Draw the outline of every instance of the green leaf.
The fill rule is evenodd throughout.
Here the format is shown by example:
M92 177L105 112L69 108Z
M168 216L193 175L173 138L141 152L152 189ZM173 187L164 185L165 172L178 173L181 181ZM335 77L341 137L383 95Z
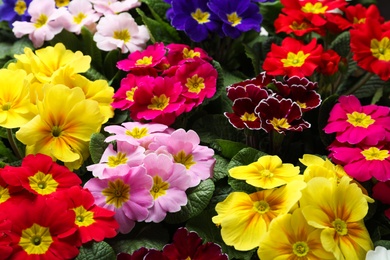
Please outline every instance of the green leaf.
M242 149L248 146L240 142L234 142L229 140L217 139L216 141L219 146L220 146L222 155L227 158L231 159L232 158Z
M220 245L224 253L228 254L230 260L231 259L250 260L255 252L255 250L247 251L241 251L235 250L233 246L228 246L224 243L220 233L220 229L211 221L212 217L216 215L215 210L208 210L203 212L194 218L190 219L187 223L186 226L188 230L197 232L200 237L203 238L204 242L212 242Z
M103 141L107 138L101 133L94 133L93 135L92 133L91 140L89 146L89 148L91 156L93 163L99 163L100 160L105 150L108 146L108 143L107 143Z
M260 6L260 12L263 16L263 20L261 26L264 27L267 32L274 35L275 31L274 22L281 12L281 10L283 7L279 0L274 2L266 3L262 3Z
M148 28L151 35L151 38L152 42L162 42L166 44L168 44L174 42L180 42L180 38L178 32L172 27L167 23L161 20L162 21L157 21L145 15L145 14L141 9L137 8L136 10L141 17L143 22Z
M326 134L323 130L323 128L327 125L329 116L331 111L336 103L337 103L339 97L340 96L335 94L335 95L330 96L323 101L320 107L318 118L318 129L321 141L326 147L330 145L333 141L334 139L334 135Z
M244 48L246 56L251 59L254 70L255 75L258 75L261 71L261 65L264 59L264 58L262 54L262 44L261 42L257 42L251 46L247 45L249 44L244 44Z
M58 34L50 41L50 45L53 46L58 43L63 43L66 48L67 49L71 50L74 52L78 51L83 44L74 33L70 32L66 30L62 30L62 32Z
M382 89L386 86L386 82L380 79L377 75L373 75L364 85L353 93L356 97L361 98L371 97L374 96L378 89Z
M156 20L161 21L161 17L162 18L166 16L166 11L170 8L170 4L167 3L162 0L142 0L140 1L148 5L149 9L150 9L153 16Z
M93 242L86 244L85 244L80 248L80 252L78 256L77 255L76 260L109 260L116 259L116 255L112 247L107 243L103 241L101 242Z
M0 156L2 161L8 162L12 162L17 160L17 158L14 154L11 149L4 144L2 140L0 140Z
M252 163L257 161L261 156L268 155L265 153L250 147L248 147L239 151L231 160L228 165L228 170L235 167L239 166L248 165ZM256 188L248 184L243 180L241 180L235 179L229 176L228 181L229 185L236 191L244 191L248 193L252 193L256 191Z
M137 223L135 227L130 234L125 237L125 239L121 239L116 242L112 245L116 253L122 252L131 254L135 251L142 247L146 248L151 249L161 250L169 241L169 236L168 232L161 224L149 223Z
M330 45L330 49L332 49L337 52L340 56L345 57L346 57L349 55L350 51L350 35L349 31L345 31L345 32L340 33L332 42Z
M33 46L32 42L27 38L26 37L22 37L21 39L15 42L12 46L10 50L10 53L15 54L23 54L24 52L24 48L27 47L33 50L35 49Z
M14 53L10 52L11 46L12 48L12 44L11 43L1 42L0 43L0 59L3 59L7 57L12 57Z
M213 155L216 160L216 162L214 166L214 172L212 180L214 181L214 182L219 180L228 176L227 168L228 162L226 159L221 156L217 155Z
M186 205L182 207L180 211L175 213L168 213L165 219L166 223L175 223L175 224L184 222L193 217L201 213L207 206L213 194L215 187L214 183L210 178L201 182L198 186L191 188L186 191L188 201Z
M385 247L386 249L390 250L390 241L388 240L379 240L374 243L374 247L379 246Z
M83 47L82 51L84 55L88 55L91 56L91 65L99 71L103 71L103 64L102 53L97 47L96 43L93 39L93 34L85 27L83 27L81 31L82 40L83 44L82 47Z

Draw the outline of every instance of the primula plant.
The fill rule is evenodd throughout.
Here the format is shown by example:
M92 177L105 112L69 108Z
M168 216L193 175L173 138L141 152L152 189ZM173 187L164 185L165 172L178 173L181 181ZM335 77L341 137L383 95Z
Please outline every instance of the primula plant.
M380 0L193 0L0 0L0 260L17 259L72 259L189 260L358 259L385 259L390 253L390 54L390 22L379 7Z

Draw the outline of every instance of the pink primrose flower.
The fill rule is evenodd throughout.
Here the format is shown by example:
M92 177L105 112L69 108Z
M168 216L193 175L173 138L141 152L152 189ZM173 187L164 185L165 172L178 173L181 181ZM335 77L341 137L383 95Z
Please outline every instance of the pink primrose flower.
M137 0L123 0L125 1L117 0L90 0L93 4L95 10L103 15L116 14L123 12L129 11L129 10L139 6L141 5L141 2Z
M130 122L122 123L122 126L115 125L107 126L103 129L107 132L114 135L107 137L105 141L107 142L118 141L122 141L127 142L134 145L141 145L146 149L149 144L156 136L166 134L167 126L163 124L153 123L148 123Z
M113 174L113 175L106 179L92 178L85 183L84 188L88 189L92 194L94 196L96 205L110 210L115 212L115 218L119 224L119 232L125 234L130 232L135 225L135 221L144 221L149 212L148 210L153 204L153 198L150 193L153 183L153 178L146 174L146 168L142 167L131 167L126 174L119 173L118 175Z
M23 21L17 21L13 23L13 28L12 30L16 37L20 38L25 35L29 35L29 39L33 42L34 47L38 48L42 46L44 42L53 39L55 35L61 32L63 28L67 26L67 22L64 18L68 15L67 9L63 7L56 9L55 5L55 1L51 0L33 0L29 6L27 11L31 16L31 22Z
M144 160L144 166L147 170L147 174L153 178L153 186L150 190L150 193L153 198L154 202L153 206L149 210L149 214L145 221L148 222L161 222L166 216L167 212L175 212L179 211L181 207L187 204L187 196L185 192L188 187L189 187L190 177L186 172L184 165L173 163L171 159L165 154L161 154L149 153Z
M178 129L169 135L157 136L153 142L149 146L149 150L156 151L160 153L162 150L170 154L171 160L176 163L184 165L187 173L191 177L189 185L191 187L197 186L201 181L212 177L215 160L213 157L214 151L206 146L200 145L200 139L198 135L195 131L191 130L187 132L183 129Z
M324 130L326 134L336 133L336 140L342 143L358 144L359 143L367 145L375 145L384 140L390 140L389 136L390 128L390 115L389 117L390 108L389 107L374 105L368 105L362 106L358 98L352 95L347 96L341 96L338 103L331 110L327 125L325 126Z
M93 176L103 179L107 178L114 174L118 175L127 174L129 168L141 165L143 161L145 149L141 146L131 144L125 141L117 141L117 147L115 151L112 144L107 147L103 154L99 163L87 166L87 170L92 172Z
M146 26L142 25L138 26L133 17L128 13L121 13L117 15L112 14L102 17L99 21L96 28L97 30L93 38L96 42L99 49L106 51L110 51L119 48L122 53L133 52L138 50L142 50L145 46L150 37L149 33Z
M167 58L171 66L175 66L187 61L189 61L195 58L196 57L200 58L203 60L207 61L211 61L212 59L203 49L196 47L192 49L190 46L183 44L171 43L166 46L167 50L168 48Z
M69 22L66 24L65 29L76 34L80 34L81 30L83 26L90 27L94 25L99 19L101 15L96 12L93 8L91 3L89 1L81 0L74 0L69 3L68 8L69 15L66 16Z

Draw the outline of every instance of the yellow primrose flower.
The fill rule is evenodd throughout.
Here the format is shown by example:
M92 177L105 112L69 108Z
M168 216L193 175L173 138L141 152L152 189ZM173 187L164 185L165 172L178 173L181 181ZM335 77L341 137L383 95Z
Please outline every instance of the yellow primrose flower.
M17 128L25 124L37 114L37 107L30 102L29 91L29 83L26 72L22 70L16 70L0 69L0 127L9 128Z
M221 234L224 241L227 245L233 246L237 250L250 250L258 247L263 237L266 233L271 221L277 216L288 213L301 197L301 190L305 188L306 184L302 181L291 181L287 185L277 188L259 191L251 194L243 192L231 192L226 199L216 205L216 211L218 215L213 217L212 221L219 226L221 226Z
M303 176L298 174L300 171L298 166L295 166L287 163L283 164L281 159L277 156L266 155L259 158L258 161L252 163L246 166L238 166L231 169L229 171L230 176L237 179L244 180L249 184L256 187L265 189L269 189L277 187L285 184L291 181L296 180L303 180Z
M94 100L98 102L100 111L105 118L103 123L105 123L114 116L114 110L111 104L113 102L114 88L110 87L106 80L101 80L91 81L85 77L81 75L77 74L72 74L65 72L68 70L64 69L53 78L52 84L61 84L65 85L70 88L79 87L82 89L85 95L86 99Z
M336 259L365 259L366 252L374 248L369 234L364 224L363 219L368 211L368 203L360 188L355 184L350 182L349 177L342 177L339 183L322 177L315 177L307 183L307 188L302 191L302 197L300 201L302 212L309 225L321 229L321 242L325 250L333 253Z
M324 250L320 240L321 230L310 226L302 214L301 209L297 208L292 214L287 214L279 216L272 221L265 237L260 243L258 251L258 255L261 260L288 259L305 259L309 260L326 259L334 259L334 255L331 253Z
M62 85L47 85L44 90L45 94L43 100L37 101L38 111L38 115L26 124L21 127L16 133L16 138L26 145L26 150L27 154L33 154L42 153L64 162L71 169L80 167L83 161L88 154L88 144L93 133L99 132L104 118L101 113L97 101L86 100L83 91L79 88L70 89Z
M304 179L307 183L311 179L315 177L324 177L330 179L336 179L337 181L344 176L346 176L352 180L346 173L341 165L334 165L330 160L326 159L325 160L318 156L313 155L309 154L304 154L303 158L299 159L301 163L307 167L304 172Z

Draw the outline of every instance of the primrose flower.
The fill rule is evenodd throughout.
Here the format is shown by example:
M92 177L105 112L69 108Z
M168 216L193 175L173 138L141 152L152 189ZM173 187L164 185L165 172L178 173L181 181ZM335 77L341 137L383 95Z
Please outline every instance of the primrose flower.
M274 22L275 28L277 33L283 32L289 34L293 34L297 36L302 36L310 33L315 32L323 36L326 32L324 28L316 26L311 23L306 18L306 14L302 12L299 11L295 12L291 12L287 15L281 12L278 17Z
M206 146L200 145L200 139L197 133L192 130L186 131L183 129L177 129L169 135L159 135L153 140L147 148L156 152L162 151L171 155L172 159L171 160L176 163L181 164L185 167L187 173L191 178L189 184L190 188L199 184L201 180L205 180L213 176L213 167L215 163L215 159L213 157L214 151Z
M92 172L95 177L102 179L110 177L113 172L117 175L126 174L129 168L141 165L143 161L144 157L144 153L145 149L141 146L133 145L127 142L121 141L117 141L117 146L115 151L112 144L107 147L102 156L99 163L87 166L87 170Z
M142 50L145 46L150 37L147 29L145 25L138 26L133 17L129 13L125 12L117 15L112 14L102 17L99 21L96 27L97 31L93 38L96 43L98 48L105 51L110 51L119 48L122 53L133 52L138 50Z
M321 55L323 51L323 47L314 39L306 45L298 40L287 36L282 42L280 46L273 43L271 46L271 51L268 52L263 64L263 68L268 74L276 76L281 75L303 77L312 75L317 67L319 66L321 59Z
M209 34L217 31L220 27L219 23L219 19L214 12L211 11L208 5L208 1L200 0L190 1L184 1L172 1L171 5L170 14L169 18L170 18L172 26L178 30L182 30L189 36L192 41L198 42L202 41L208 38Z
M30 102L30 96L29 89L30 83L28 79L25 71L21 70L16 70L0 69L0 126L6 128L15 128L20 127L26 123L34 117L37 112L37 108Z
M364 224L363 219L368 211L368 203L360 188L355 183L350 183L350 179L346 177L341 178L340 183L335 182L322 177L317 177L310 180L307 184L307 188L302 191L302 196L300 203L304 217L310 225L321 230L321 242L325 250L333 253L336 259L343 259L347 258L356 259L364 259L366 252L374 248L369 234Z
M385 24L381 24L379 20L373 18L371 19L366 19L365 23L356 26L350 30L351 40L351 50L353 54L353 58L360 67L379 76L382 80L386 81L390 79L390 30L389 26Z
M42 101L37 101L38 113L35 117L17 131L16 138L27 146L26 149L27 154L33 154L42 153L64 162L68 167L72 169L81 167L82 162L89 156L88 144L93 133L99 132L104 118L101 114L97 101L86 100L83 91L79 88L70 89L62 85L56 85L52 86L46 85L45 96Z
M239 166L231 168L229 171L230 176L236 179L245 180L249 184L253 186L258 188L269 189L284 185L291 181L296 180L303 180L303 176L298 174L300 171L298 166L295 166L287 163L283 164L281 159L277 156L267 155L260 157L257 161L245 166Z
M251 30L260 31L260 25L262 21L262 17L259 10L259 6L249 0L232 1L218 0L210 0L208 4L210 10L214 12L221 19L223 23L222 28L223 34L229 37L233 38L237 38L243 33Z
M187 197L185 190L189 187L190 177L186 172L185 166L175 163L165 154L161 154L149 153L144 160L144 166L147 170L147 174L153 178L153 185L150 189L150 193L154 201L153 206L149 208L149 214L145 220L147 222L161 222L166 216L167 212L176 212L180 210L182 205L183 206L187 204Z
M73 32L76 34L80 34L81 30L83 26L89 27L95 24L99 20L100 16L93 8L91 2L82 0L73 0L68 4L68 9L69 15L65 16L69 20L65 27L67 31Z
M380 23L382 23L384 19L380 14L378 7L375 5L370 5L370 6L366 8L366 7L359 3L360 4L352 5L348 5L345 9L344 11L345 15L345 19L341 20L339 24L340 24L340 28L344 30L348 29L351 27L355 27L366 22L367 19L378 19Z
M301 190L305 188L306 184L302 181L293 181L281 187L267 190L263 190L250 194L243 192L231 192L224 201L220 202L216 205L216 211L218 215L213 217L212 220L216 225L221 226L221 234L224 241L227 245L233 246L237 250L245 251L253 249L259 246L262 240L266 234L271 221L280 215L288 213L301 197Z
M141 145L146 149L155 136L165 133L168 129L168 126L162 124L154 123L147 123L147 124L136 122L124 122L121 126L115 125L107 126L103 129L107 132L114 135L107 137L105 141L107 142L118 141L122 141L127 142L134 145Z
M373 260L380 259L385 260L390 259L390 250L389 250L382 246L376 246L374 250L369 250L367 253L365 260Z
M331 110L327 125L325 126L324 130L326 134L336 133L336 140L342 143L357 144L359 143L367 145L375 145L384 140L389 140L390 122L390 118L389 114L390 110L388 107L375 105L369 105L361 106L359 99L352 95L347 96L341 96L338 103Z
M64 17L67 15L67 11L65 7L60 8L56 9L54 0L40 0L38 1L32 1L28 8L28 12L31 16L31 22L23 21L17 21L13 23L13 28L12 30L16 37L20 38L25 35L28 35L30 40L31 40L36 48L43 45L44 41L48 41L53 39L55 35L59 33L63 30L65 21Z
M153 184L153 179L146 172L145 168L140 166L141 167L132 167L128 169L127 173L112 174L107 179L92 178L85 183L84 188L88 189L92 194L94 196L96 205L115 212L115 218L119 224L119 232L125 234L130 232L135 225L135 221L144 221L148 215L148 210L153 204L153 198L149 192Z
M332 253L325 251L321 243L321 230L313 227L308 224L303 215L300 208L298 208L291 214L280 215L271 222L269 229L263 240L260 243L258 251L258 255L260 259L276 259L282 257L286 259L335 259Z
M117 0L90 0L90 2L94 4L93 5L94 9L99 13L105 16L112 14L116 14L128 11L132 9L141 5L141 2L138 0L123 0L125 1Z
M192 48L190 46L183 44L171 43L166 46L167 50L168 48L167 57L168 61L170 65L170 66L174 66L179 65L185 62L190 61L197 57L202 59L203 60L207 61L211 61L212 59L204 50L198 47Z
M0 21L7 21L10 26L11 28L14 21L28 21L32 18L31 17L27 10L32 0L3 0L1 5L0 8Z

